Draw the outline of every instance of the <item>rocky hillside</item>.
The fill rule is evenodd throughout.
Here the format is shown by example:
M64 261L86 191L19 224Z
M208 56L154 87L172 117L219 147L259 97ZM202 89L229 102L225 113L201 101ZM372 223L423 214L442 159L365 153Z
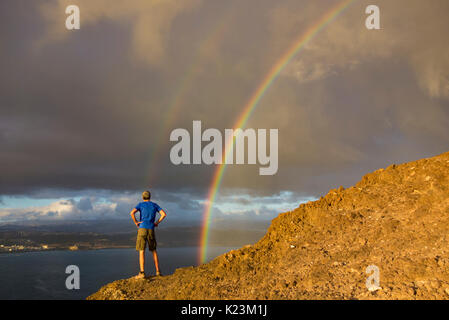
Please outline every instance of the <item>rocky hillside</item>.
M144 280L127 279L116 281L103 287L87 299L379 299L449 299L449 152L439 156L399 165L393 165L366 175L354 186L346 189L342 187L332 190L325 196L316 201L302 204L295 210L281 214L273 220L265 236L255 244L225 254L204 265L179 269L172 275ZM366 285L366 268L370 265L376 265L380 271L380 290L368 291Z

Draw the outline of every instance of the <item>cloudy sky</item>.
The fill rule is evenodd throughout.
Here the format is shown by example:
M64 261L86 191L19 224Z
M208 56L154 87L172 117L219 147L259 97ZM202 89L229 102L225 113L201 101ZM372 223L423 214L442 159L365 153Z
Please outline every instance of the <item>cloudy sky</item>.
M178 127L192 131L192 120L201 120L204 128L232 128L247 102L271 68L303 33L342 0L164 0L86 0L54 1L2 0L0 8L0 222L29 219L125 218L143 189L151 188L157 202L177 221L199 221L216 166L200 165L175 166L170 161L170 132ZM288 64L262 98L247 124L248 128L279 129L279 170L275 176L259 176L258 165L234 165L227 168L213 213L214 219L272 219L278 212L294 209L301 202L318 197L334 187L353 185L365 173L390 164L409 161L446 152L449 148L449 44L447 40L449 4L448 0L357 0L317 35ZM81 13L81 29L69 31L65 28L65 7L71 4L79 5ZM371 3L380 7L381 30L367 30L365 9Z

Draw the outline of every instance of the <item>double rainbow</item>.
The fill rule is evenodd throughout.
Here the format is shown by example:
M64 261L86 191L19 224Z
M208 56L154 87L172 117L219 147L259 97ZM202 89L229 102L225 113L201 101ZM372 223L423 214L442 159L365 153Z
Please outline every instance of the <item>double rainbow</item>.
M296 54L322 30L329 24L356 0L344 0L321 17L318 22L309 27L301 36L294 41L292 45L269 71L264 78L245 106L234 126L234 130L245 127L248 120L262 98L268 89L278 77L281 72ZM199 264L206 262L211 213L212 208L222 181L223 176L226 168L226 161L223 161L217 168L213 175L213 179L208 192L208 197L203 214L203 223L200 241ZM224 157L226 158L234 147L235 139L231 139L225 147Z

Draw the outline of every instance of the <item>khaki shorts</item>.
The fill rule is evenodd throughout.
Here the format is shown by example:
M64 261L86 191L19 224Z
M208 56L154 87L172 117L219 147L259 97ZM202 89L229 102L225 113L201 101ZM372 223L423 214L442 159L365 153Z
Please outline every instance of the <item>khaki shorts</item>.
M136 244L136 250L139 251L145 250L146 246L147 242L148 243L148 247L150 251L152 251L156 250L157 243L156 241L155 234L153 229L139 228L138 230Z

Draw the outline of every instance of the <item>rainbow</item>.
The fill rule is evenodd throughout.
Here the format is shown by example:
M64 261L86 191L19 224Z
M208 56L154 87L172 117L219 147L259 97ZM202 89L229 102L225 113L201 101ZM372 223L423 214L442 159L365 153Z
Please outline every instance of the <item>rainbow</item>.
M296 54L310 41L356 0L344 0L322 16L319 21L310 27L298 38L294 41L292 45L272 67L266 75L245 106L234 126L234 130L245 126L249 118L268 89L278 77L281 72ZM215 171L213 177L209 190L207 199L203 213L203 222L200 239L200 248L198 260L199 264L206 262L207 256L207 250L211 213L212 208L222 181L223 176L226 168L226 161L222 161ZM234 148L235 138L225 146L224 159L229 155L229 151Z

